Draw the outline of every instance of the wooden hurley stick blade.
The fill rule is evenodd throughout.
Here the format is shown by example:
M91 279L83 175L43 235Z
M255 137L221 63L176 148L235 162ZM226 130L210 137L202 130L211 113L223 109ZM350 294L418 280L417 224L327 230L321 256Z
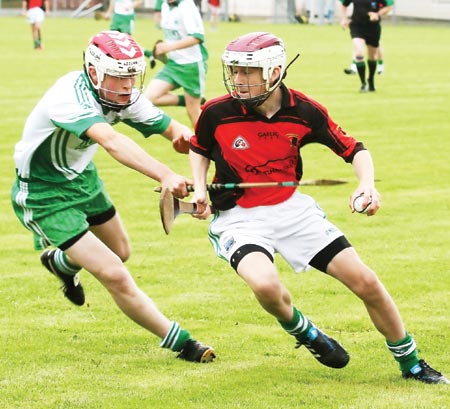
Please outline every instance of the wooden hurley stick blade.
M174 198L170 191L164 188L161 192L159 204L160 214L163 227L166 234L169 234L170 231L175 218L174 205Z
M345 180L335 179L314 179L312 180L303 180L300 182L300 186L328 186L344 184L349 183Z
M183 214L192 214L197 212L197 207L195 203L190 203L181 201L173 196L171 192L167 189L162 189L159 202L160 214L162 223L164 230L167 235L169 234L175 219L178 215Z

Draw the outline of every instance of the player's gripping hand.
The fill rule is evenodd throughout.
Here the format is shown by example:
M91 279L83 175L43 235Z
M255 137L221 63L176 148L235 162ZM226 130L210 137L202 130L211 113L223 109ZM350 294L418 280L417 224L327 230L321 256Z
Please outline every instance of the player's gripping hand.
M198 219L205 220L211 215L212 211L211 207L208 203L207 194L206 195L206 190L200 189L196 189L192 202L197 204L197 213L192 214L193 217Z
M360 185L353 193L350 198L349 206L352 212L356 212L355 211L353 204L356 198L361 195L367 198L367 201L370 201L371 203L367 211L367 216L372 216L376 214L381 205L381 198L379 193L374 186L366 186Z
M155 59L165 64L168 62L167 52L169 51L167 43L166 43L162 40L157 40L154 45L152 50L152 54Z
M192 184L192 181L181 175L180 175L174 173L161 180L162 189L166 188L172 193L174 197L179 198L183 198L188 196L189 194L187 187L188 184Z

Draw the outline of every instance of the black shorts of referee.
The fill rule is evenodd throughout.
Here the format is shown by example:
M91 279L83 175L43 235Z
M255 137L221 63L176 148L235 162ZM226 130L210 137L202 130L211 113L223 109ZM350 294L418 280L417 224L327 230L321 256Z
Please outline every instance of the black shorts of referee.
M381 35L381 25L377 23L361 24L356 24L352 23L349 25L351 38L360 38L364 39L367 45L378 48Z

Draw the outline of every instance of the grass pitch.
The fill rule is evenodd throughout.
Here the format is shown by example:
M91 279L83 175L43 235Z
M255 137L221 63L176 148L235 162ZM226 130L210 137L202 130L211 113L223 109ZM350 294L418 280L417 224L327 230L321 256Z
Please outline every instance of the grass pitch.
M334 280L314 271L298 276L292 273L282 259L277 259L280 275L292 293L294 303L327 332L339 339L352 355L348 367L338 371L319 365L306 349L294 350L294 342L258 304L230 267L215 257L206 237L207 225L186 215L177 218L170 236L165 236L158 217L158 194L151 192L156 183L116 163L102 151L97 154L96 163L129 232L134 252L128 266L140 286L154 299L163 312L190 330L195 337L216 347L218 359L211 365L197 365L176 360L172 352L158 348L159 341L123 316L102 287L86 272L81 273L89 305L78 309L63 298L56 280L41 267L30 236L14 217L9 201L9 191L14 175L12 153L28 113L45 90L64 72L81 68L83 50L90 35L108 27L108 22L48 17L43 26L45 51L33 52L29 27L21 17L2 17L1 75L4 82L1 102L0 146L1 160L0 232L2 264L0 279L0 406L5 409L80 408L250 408L442 408L450 406L449 388L445 386L429 386L402 380L396 364L386 349L382 338L372 325L360 301ZM357 77L342 74L351 59L350 35L338 26L280 25L241 22L221 24L218 32L208 32L207 40L210 56L207 90L208 99L225 92L221 80L220 55L225 45L237 35L251 31L269 30L285 39L289 59L300 51L302 57L289 69L286 85L302 90L327 106L333 118L348 132L364 142L373 154L383 206L375 218L350 213L346 202L356 183L351 167L320 146L308 146L304 151L305 179L332 178L349 180L347 185L301 188L316 198L333 222L340 226L366 262L375 269L396 300L409 331L415 336L422 356L435 368L450 376L450 283L449 160L450 154L448 109L450 92L448 43L450 34L448 26L384 25L383 30L386 74L376 78L377 93L360 95ZM187 157L178 155L158 136L145 140L120 124L119 128L140 142L151 154L169 163L178 172L190 175ZM147 48L161 35L149 17L138 18L136 38ZM172 108L165 110L186 125L189 121L183 108Z

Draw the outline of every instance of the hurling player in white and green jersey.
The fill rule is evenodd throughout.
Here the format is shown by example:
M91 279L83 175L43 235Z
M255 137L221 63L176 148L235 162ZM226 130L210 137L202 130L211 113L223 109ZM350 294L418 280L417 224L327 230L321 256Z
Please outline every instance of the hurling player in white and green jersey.
M194 126L201 112L201 103L205 93L205 89L208 54L205 45L205 32L201 15L193 0L164 0L161 7L161 18L160 25L164 33L164 41L156 44L154 51L155 57L167 53L168 61L150 82L144 93L156 106L185 106L191 122ZM184 91L184 95L178 95L170 91L181 87Z
M148 154L129 137L114 130L112 125L122 122L141 132L145 137L158 133L171 140L176 151L188 153L191 130L172 119L141 95L146 66L141 47L128 35L113 31L104 31L91 38L84 55L84 71L71 72L59 79L45 94L32 111L26 122L21 140L16 145L14 155L17 177L12 189L12 202L15 213L24 226L32 232L36 249L46 249L41 255L41 263L61 281L64 294L75 305L85 304L84 290L79 280L79 271L83 268L93 275L109 292L120 309L131 319L161 339L161 346L179 352L178 357L193 362L209 362L215 357L213 349L193 339L188 332L162 314L150 298L139 289L124 263L130 256L130 244L119 215L105 190L92 159L98 147L102 147L117 161L159 182L177 197L188 196L186 185L188 180Z
M106 20L112 16L112 20L110 26L110 30L118 31L124 33L133 34L135 27L135 8L139 6L142 2L142 0L110 0L108 9L105 14Z

